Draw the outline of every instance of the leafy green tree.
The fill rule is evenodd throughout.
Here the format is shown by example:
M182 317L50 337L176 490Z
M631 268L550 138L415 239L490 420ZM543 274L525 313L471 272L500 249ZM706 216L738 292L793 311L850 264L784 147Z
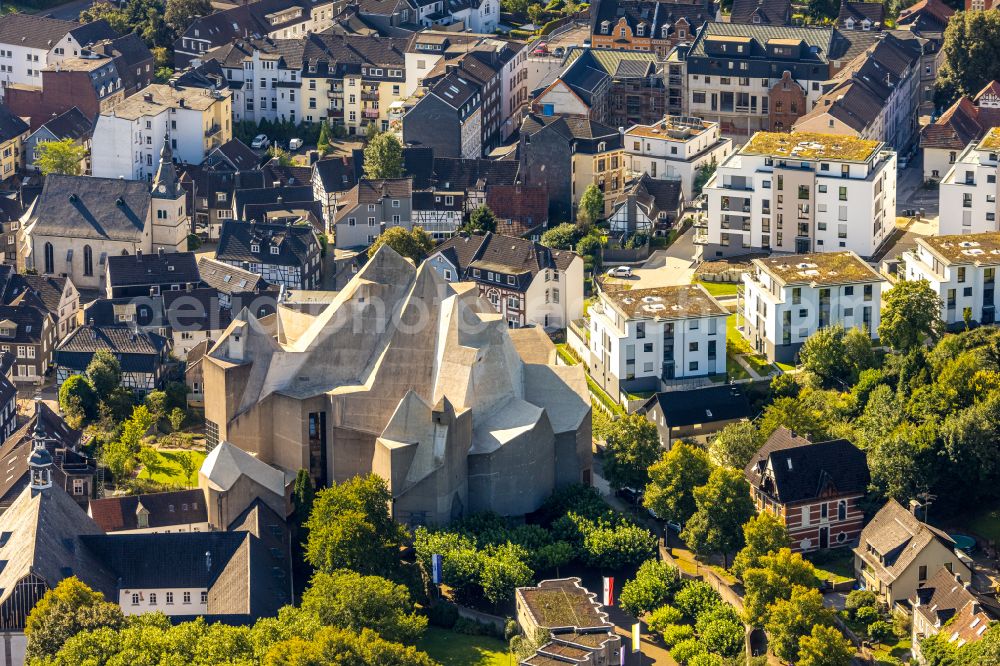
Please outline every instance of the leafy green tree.
M789 546L789 537L784 523L770 512L762 511L743 524L744 548L735 556L732 568L733 574L740 578L747 569L759 567L761 558Z
M692 186L693 196L697 197L701 194L703 188L715 173L717 166L716 160L713 157L710 162L706 163L699 167Z
M800 435L804 435L816 441L823 439L827 434L828 427L810 405L803 400L790 398L779 398L766 408L758 424L758 430L761 441L765 441L779 427L785 427Z
M854 327L847 330L844 337L845 354L849 361L850 371L849 381L852 385L857 382L864 371L877 367L878 363L875 352L873 348L869 330L865 327Z
M695 659L707 653L707 649L703 643L695 639L687 639L676 644L670 651L672 657L680 664L688 664Z
M295 523L300 526L304 526L308 520L310 514L312 510L315 499L315 487L307 469L299 469L297 473L293 488L292 496L294 508Z
M166 9L163 20L178 34L183 33L196 18L210 14L213 10L209 0L166 0Z
M682 587L674 596L674 604L690 621L695 621L704 614L711 611L723 603L721 596L710 584L701 580L686 581Z
M102 400L100 407L101 421L111 426L106 430L113 430L116 426L129 418L137 402L137 393L124 386L117 386Z
M681 536L691 548L700 553L721 552L728 568L729 555L743 546L743 526L756 512L750 496L750 489L742 471L724 467L716 467L711 473L707 483L694 489L693 494L697 509L687 522Z
M479 205L470 215L469 222L466 226L466 229L471 232L496 232L497 223L495 215L489 207L485 205Z
M69 138L61 140L37 143L35 164L43 175L56 174L74 175L78 176L82 174L82 163L87 155L87 147L78 144Z
M878 601L877 595L872 590L862 590L852 590L845 599L845 609L853 613L862 608L876 608Z
M189 451L183 451L178 454L177 458L177 462L180 467L184 477L185 486L189 485L192 477L197 467L195 458L193 453Z
M36 603L27 617L25 631L28 640L26 657L28 661L49 659L55 656L66 641L77 634L103 627L113 629L121 627L124 622L124 615L117 604L105 601L103 594L94 591L76 577L72 576L62 580Z
M760 448L758 441L756 428L751 421L745 419L734 423L731 423L724 427L712 441L709 447L709 452L713 460L718 464L738 470L743 470Z
M152 479L153 475L159 470L159 456L156 450L150 446L141 446L136 456L137 460L143 467L146 473L147 478Z
M276 160L279 166L288 167L293 165L293 160L289 152L277 145L273 145L268 148L268 155L274 160Z
M603 193L597 185L592 183L584 191L581 198L577 215L577 219L578 225L583 229L588 229L603 217L605 204Z
M794 585L813 589L817 582L814 566L798 553L793 553L786 547L775 552L761 557L759 566L745 570L743 576L745 594L744 599L745 620L754 627L763 627L768 619L771 606L779 600L788 599Z
M745 632L744 627L738 619L728 618L719 618L706 623L698 630L699 638L710 652L729 657L734 657L739 653L744 644Z
M696 654L687 662L688 666L725 666L726 661L722 655L710 652Z
M153 416L144 404L134 408L131 416L123 425L120 440L125 447L134 454L138 454L142 440L153 425L155 420Z
M332 149L331 143L330 128L328 122L322 122L321 125L319 137L317 143L317 149L320 153L321 156L326 156Z
M94 354L86 370L86 374L98 399L102 401L108 397L114 389L120 386L122 378L120 362L111 352L105 349L99 349Z
M380 133L370 141L364 150L364 167L365 177L372 180L381 179L401 178L403 174L403 155L402 146L397 138L392 133Z
M855 652L849 641L834 627L818 624L813 627L808 635L801 636L799 640L798 659L797 666L850 666Z
M605 520L592 521L584 519L578 521L582 536L583 559L590 566L608 569L617 569L641 562L656 550L656 537L643 527L625 522L611 523Z
M393 572L398 566L398 550L407 531L393 520L388 510L391 497L385 481L375 474L367 474L332 486L318 492L307 525L309 533L306 551L307 561L320 572L330 572L342 568L351 569L364 574L381 574Z
M496 607L513 599L516 588L533 584L533 572L526 562L528 554L524 547L508 543L488 550L487 555L482 562L482 568L480 572L480 584L485 598Z
M166 416L167 412L166 406L167 402L167 396L164 390L155 390L147 394L144 403L154 420L158 421Z
M342 664L346 666L365 666L372 663L381 666L439 666L437 662L416 648L385 640L373 631L365 629L358 633L336 627L328 627L318 631L311 642L295 639L273 645L264 658L264 666L325 666L329 664Z
M657 516L684 524L690 519L697 509L694 497L694 489L708 482L711 469L711 464L706 452L694 445L682 441L677 443L654 464L648 470L650 481L646 488L644 499L644 505L655 512Z
M934 340L938 338L943 326L940 317L942 302L926 280L901 280L883 295L883 304L878 332L880 341L898 351L907 351L922 343L928 338Z
M649 481L649 469L656 461L661 452L657 427L642 414L632 413L615 420L606 436L606 451L603 467L604 476L612 488L617 489L628 487L636 489L643 489Z
M978 666L984 664L1000 664L1000 625L994 623L984 632L980 640L968 644L962 647L959 656L959 662L961 666Z
M572 250L580 238L579 231L575 225L568 223L564 223L551 228L542 234L540 241L541 244L552 249L565 250Z
M829 612L823 605L823 598L818 590L796 585L791 588L789 599L777 599L770 609L765 628L769 637L769 646L776 656L787 662L794 662L798 661L800 638L811 635L812 627L829 624L830 620Z
M681 579L677 569L664 562L654 559L650 559L643 563L639 568L634 578L625 583L619 595L619 604L626 611L636 616L656 609L671 601L672 597L681 588Z
M373 256L384 243L393 249L399 254L418 263L424 259L433 247L433 239L419 226L415 226L410 232L400 225L388 229L377 237L375 241L368 250L369 257Z
M97 417L97 397L88 379L82 375L72 375L65 380L59 390L59 408L65 416L69 425L74 428L80 428L85 422Z
M846 355L846 348L844 340L845 334L844 327L840 324L828 327L820 328L805 341L799 353L799 361L804 368L814 373L826 382L841 381L849 374L849 361Z
M772 378L769 387L769 393L772 401L784 397L788 397L793 398L798 396L801 389L795 377L791 374L783 373Z
M419 639L427 625L427 618L416 613L410 594L406 587L379 576L365 576L349 570L341 570L330 573L315 573L302 599L302 609L316 613L323 624L358 632L366 628L375 631L386 640L412 644Z
M816 20L821 21L825 19L834 19L838 17L839 5L832 0L808 0L807 5L807 11L810 17Z
M690 625L684 624L674 624L665 626L661 631L661 638L665 646L668 650L672 650L674 646L680 643L694 638L695 634L694 628Z
M575 251L583 257L589 257L593 263L595 268L599 269L601 262L601 250L603 246L603 242L601 236L592 231L577 242Z
M663 629L670 625L675 625L681 622L684 618L683 614L680 610L673 606L665 604L650 613L647 622L649 630L657 633L661 633Z
M935 101L939 108L945 108L961 96L973 96L989 82L1000 77L1000 60L995 44L1000 43L1000 16L988 11L958 11L950 19L945 30L942 51L943 63L939 70L935 93Z
M177 432L181 431L187 416L186 412L182 408L176 407L169 413L169 419L172 431Z

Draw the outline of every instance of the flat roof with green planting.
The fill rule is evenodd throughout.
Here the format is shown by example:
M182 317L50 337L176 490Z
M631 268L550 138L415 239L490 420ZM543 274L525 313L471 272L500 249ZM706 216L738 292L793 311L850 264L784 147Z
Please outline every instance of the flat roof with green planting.
M757 132L741 150L741 154L754 155L762 155L780 158L795 159L826 159L835 161L866 162L882 146L881 142L840 135L806 132L783 133L779 132Z
M568 578L541 581L537 587L517 588L516 593L520 595L538 626L551 629L563 627L586 628L607 626L608 622L606 614L602 612L594 594L579 585L579 578Z
M770 256L766 258L754 259L753 263L785 285L800 284L838 284L864 282L878 282L884 280L872 267L851 251L844 252Z
M985 233L919 237L917 243L927 248L945 262L955 264L974 264L987 265L1000 264L1000 232L983 232Z

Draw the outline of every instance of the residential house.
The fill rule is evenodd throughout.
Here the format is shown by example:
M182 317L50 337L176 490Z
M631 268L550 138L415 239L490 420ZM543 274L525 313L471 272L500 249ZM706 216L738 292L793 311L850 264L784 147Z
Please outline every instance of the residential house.
M0 180L7 180L24 167L24 143L29 134L29 125L12 112L8 106L0 104Z
M717 433L728 425L753 417L749 401L741 388L733 385L718 385L684 390L674 390L666 392L658 392L647 400L637 411L656 426L661 447L669 451L675 441L694 439L704 441L707 436Z
M244 296L252 298L268 295L271 301L275 300L278 290L259 275L235 266L202 256L198 260L198 270L203 283L217 292L219 296L219 302L222 307L232 307L232 304ZM257 312L255 307L252 311Z
M30 170L39 171L40 169L36 161L40 156L39 147L48 142L56 142L69 140L86 150L86 154L80 163L80 174L88 174L90 170L90 152L93 124L76 106L48 121L30 134L25 140L24 149L26 168Z
M955 10L942 0L919 0L916 4L900 10L899 15L896 20L896 36L907 34L918 41L924 51L921 61L921 98L919 112L922 116L935 112L934 93L939 70L944 62L942 49L944 38L944 32Z
M880 142L853 137L814 133L782 133L761 132L723 161L703 189L707 197L708 212L705 231L695 236L705 259L771 251L795 253L852 251L863 257L870 257L890 238L895 228L896 196L896 155Z
M545 185L549 190L549 219L573 219L581 197L588 186L594 183L603 193L606 202L612 200L623 192L627 180L628 162L624 151L622 134L617 130L586 119L557 116L540 116L528 113L522 124L518 148L521 179L527 185Z
M88 515L105 533L124 534L142 534L200 532L211 531L203 490L195 488L186 490L108 497L91 500L87 508Z
M885 27L886 11L885 7L882 3L846 0L842 0L836 23L838 28L845 30L879 31Z
M534 241L488 232L484 234L458 234L438 246L425 261L447 282L474 282L480 295L489 301L511 328L534 324L546 328L566 328L570 322L583 316L583 258L571 251L551 250Z
M451 70L432 87L407 111L402 121L403 140L406 144L432 147L437 156L446 157L478 158L484 155L484 147L482 143L483 119L483 97L482 82L464 77L456 70Z
M142 252L148 255L160 250L176 252L186 248L190 227L183 192L178 190L168 151L161 151L161 167L151 186L144 181L51 174L46 177L42 192L25 214L17 231L17 266L19 273L32 269L40 274L68 277L79 288L104 288L107 257Z
M680 194L690 200L695 197L694 184L700 170L722 162L733 150L732 139L722 138L718 124L688 117L665 116L650 124L638 124L628 127L624 134L624 147L629 169L635 173L644 174L655 179L680 181Z
M56 335L57 326L53 317L46 309L43 301L32 292L23 294L10 305L0 305L0 352L12 353L17 357L12 370L13 380L18 383L42 384L53 360L53 352L58 342Z
M624 193L611 202L611 211L608 217L610 231L618 236L639 233L649 236L663 236L683 216L684 202L681 191L681 180L656 180L644 174L627 185Z
M861 588L870 590L876 594L881 602L891 607L898 603L906 603L942 568L964 580L971 580L971 571L967 559L956 550L954 540L945 532L922 521L915 514L920 505L913 500L909 511L894 499L889 499L861 532L858 546L854 550L855 558L854 565L856 577Z
M786 527L792 552L806 552L856 545L864 522L864 511L861 504L867 492L870 476L865 453L845 439L814 442L783 427L779 427L751 459L744 470L757 511L771 513Z
M259 169L231 171L227 162L223 162L213 167L184 165L177 184L186 192L188 209L193 212L194 226L192 231L207 240L218 241L223 222L234 217L233 202L236 191L246 189L260 189L265 187L264 175Z
M972 581L942 567L923 586L918 588L909 602L913 612L911 635L915 658L920 665L927 662L920 648L923 640L942 633L948 642L959 648L980 640L985 632L1000 616L1000 610L995 599L980 595L970 587Z
M13 354L0 352L0 440L5 441L12 436L17 428L17 389L13 381L13 371L16 360Z
M677 286L626 290L601 290L596 304L590 307L589 339L585 361L593 380L612 396L647 391L660 391L664 383L679 379L725 374L726 318L729 313L700 285Z
M858 31L841 31L836 28L787 27L778 25L727 23L707 23L694 40L686 56L687 106L685 113L718 123L723 134L749 136L760 130L787 131L800 116L810 111L822 94L821 85L878 39L877 33Z
M918 137L917 109L920 101L920 70L921 48L915 40L898 38L887 32L879 41L849 63L830 81L823 84L824 94L817 101L813 109L798 119L792 127L794 132L817 132L829 134L839 134L884 142L905 155Z
M968 145L959 155L939 184L939 203L942 213L939 225L939 233L944 235L963 234L976 234L998 230L997 213L997 186L998 156L1000 152L1000 127L993 127L979 140Z
M526 237L537 241L548 224L548 187L543 185L527 185L519 183L514 185L498 184L488 187L486 191L486 205L493 212L497 222L496 232L504 235Z
M217 261L261 275L269 284L294 289L314 289L322 283L322 269L320 258L321 248L312 225L294 225L240 222L230 219L224 223L215 255Z
M752 270L743 274L743 284L738 309L738 324L744 337L757 352L766 355L769 360L788 363L795 359L800 348L811 335L820 329L839 324L845 328L863 328L872 338L876 338L880 320L880 304L884 278L854 253L845 252L774 256L752 260Z
M334 229L334 216L340 199L356 186L361 175L355 170L353 161L347 157L335 157L316 161L312 167L312 173L313 199L321 203L325 229L328 233Z
M80 294L68 278L14 273L11 266L2 266L0 270L0 296L4 305L18 305L25 304L35 306L41 305L51 316L56 325L53 332L56 341L60 340L77 326L80 309Z
M970 144L978 142L991 128L1000 124L1000 80L988 83L973 99L964 96L959 99L934 122L921 127L920 142L923 158L924 182L939 182L955 163L958 157Z
M414 223L412 212L412 178L376 180L361 179L356 186L341 198L334 216L334 233L335 245L338 249L367 247L387 229L397 226L410 230ZM462 223L460 217L456 222L455 228Z
M195 254L191 252L179 252L167 254L161 251L151 255L145 255L141 252L131 255L112 256L107 259L106 293L108 298L116 298L134 296L156 296L172 290L190 290L198 286L201 281Z
M926 280L940 300L940 316L947 326L955 328L966 326L966 321L987 324L995 323L997 303L995 291L997 271L1000 266L1000 232L983 232L985 233L919 237L916 246L903 254L902 277L907 280Z
M413 191L411 196L412 206L412 226L419 226L437 242L443 241L451 237L460 229L464 221L463 213L465 195L443 195L429 190ZM359 246L352 251L363 251L363 247Z
M97 350L106 350L118 358L122 372L122 386L145 395L163 385L169 346L166 339L157 334L138 330L134 326L117 324L108 326L89 325L89 323L77 328L59 344L55 354L56 378L60 386L71 375L84 373Z
M186 291L168 291L163 294L164 314L172 336L171 351L176 358L186 360L191 350L201 341L218 339L232 321L232 308L220 306L218 291L211 288L199 288Z
M93 176L116 178L123 177L130 180L151 180L158 165L156 154L166 141L179 162L200 164L213 149L232 139L232 92L177 87L164 84L152 84L99 115L94 126L92 157Z
M202 362L209 349L215 344L215 340L202 340L191 348L188 352L185 368L185 382L188 388L187 399L187 407L204 408L204 374Z
M731 23L758 24L784 26L791 25L791 0L733 0L729 21Z
M691 2L672 2L665 0L600 0L591 11L590 37L593 48L602 49L650 52L663 59L676 45L690 42L704 23L715 19L715 8L713 3L702 0Z

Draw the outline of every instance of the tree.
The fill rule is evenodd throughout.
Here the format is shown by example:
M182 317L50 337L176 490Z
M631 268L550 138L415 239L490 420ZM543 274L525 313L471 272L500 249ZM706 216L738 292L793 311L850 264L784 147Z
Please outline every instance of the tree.
M388 229L377 237L375 241L368 250L369 257L373 256L384 243L404 257L411 259L416 263L422 261L433 247L433 239L419 226L415 226L410 232L400 225Z
M527 14L532 24L538 26L541 21L544 10L543 4L533 3L527 7Z
M480 573L480 583L485 599L497 606L513 599L516 588L533 584L533 573L526 563L529 553L521 546L508 543L487 550L486 557L483 558Z
M172 432L179 432L182 428L187 416L185 411L179 407L175 407L169 414L169 419L171 426Z
M898 351L907 351L916 346L923 343L926 338L937 339L942 329L940 317L942 302L926 280L901 280L883 295L883 304L878 332L880 341Z
M729 555L743 546L743 525L756 513L750 494L750 489L742 471L724 467L717 467L711 473L707 483L694 489L693 494L697 509L685 525L682 537L693 550L700 553L721 552L728 568Z
M167 403L167 396L164 390L155 390L147 394L144 402L154 420L158 421L165 417L167 413L166 405Z
M177 461L184 476L185 486L189 484L192 476L196 469L196 461L193 453L189 451L185 451L178 454Z
M763 627L769 615L770 608L777 600L789 598L791 589L795 586L814 588L817 582L815 570L812 564L798 553L793 553L787 547L761 557L758 567L747 569L743 576L745 594L744 599L745 620L754 627Z
M634 578L625 583L619 595L619 604L623 609L632 614L638 616L658 608L669 602L675 592L681 588L681 581L678 570L667 563L654 559L650 559L643 563L639 568Z
M85 422L97 417L97 398L88 379L82 375L71 375L63 383L59 390L59 408L65 416L69 425L74 428L80 428Z
M716 161L714 157L708 162L703 164L699 167L692 186L693 193L695 197L700 195L705 184L709 181L716 171L717 165Z
M599 270L601 262L601 250L603 246L603 242L600 235L592 231L578 241L575 249L577 253L586 258L589 257L593 263L594 268Z
M603 217L605 204L603 193L597 185L592 183L584 191L581 198L577 215L577 224L580 228L585 230L589 228Z
M807 7L807 12L810 17L821 22L824 19L834 19L838 17L839 4L829 0L808 0Z
M490 208L484 204L476 208L470 215L469 223L466 225L466 229L471 232L496 232L496 217Z
M137 460L141 463L146 473L147 478L151 479L159 467L159 456L156 450L150 446L141 446L136 456Z
M381 179L399 178L403 176L403 157L402 146L397 138L392 133L381 133L372 139L364 149L364 167L365 177L372 180Z
M385 481L375 474L367 474L332 486L318 492L307 525L309 532L306 551L307 561L319 571L330 572L343 567L365 574L377 574L393 572L398 566L398 550L407 531L389 516L388 508L391 497Z
M954 14L948 22L942 47L943 62L938 74L935 95L935 101L939 108L945 108L962 95L972 97L989 82L1000 77L1000 59L995 45L1000 43L1000 16L991 11L959 11Z
M632 413L619 418L612 426L606 437L606 454L603 465L604 476L612 488L616 490L627 487L638 489L644 488L649 481L648 469L656 461L661 450L656 426L643 415L636 413Z
M82 174L82 161L87 157L87 147L78 144L69 138L61 140L37 143L35 163L43 175L56 174L61 174L78 176Z
M675 594L674 603L679 610L691 621L695 621L701 616L723 603L721 596L710 584L702 580L686 581L680 590Z
M648 469L650 481L646 488L644 499L644 505L662 519L670 520L683 524L687 522L697 509L694 498L694 489L706 483L710 475L711 465L706 452L694 445L682 441L677 443L657 462Z
M949 634L940 633L929 636L920 642L920 651L925 663L929 666L956 666L959 664L958 653L958 649L955 644L948 641ZM804 655L806 653L800 647L800 654Z
M306 611L316 613L323 625L337 627L357 632L367 628L375 631L386 640L405 643L414 643L419 639L427 625L427 617L416 614L408 588L378 576L365 576L349 570L341 570L330 573L315 573L302 599L302 608Z
M294 508L295 523L300 526L304 526L306 523L312 510L315 498L315 487L307 469L300 469L297 473L293 488L292 496Z
M130 451L134 454L138 454L143 439L156 420L145 405L141 405L133 409L131 417L123 424L120 439L121 443Z
M799 353L799 361L804 368L814 373L827 383L843 380L848 373L849 366L844 339L845 331L841 323L833 326L821 328L807 338Z
M341 664L345 666L365 666L372 663L381 666L439 666L437 662L416 648L385 640L375 632L365 629L358 633L336 627L326 627L317 632L311 641L294 639L273 645L264 658L263 666L325 666L329 664Z
M778 599L771 608L765 628L769 637L769 646L776 656L787 662L794 662L798 661L800 637L810 636L811 629L818 625L824 625L830 623L829 612L824 608L822 595L818 590L794 585L788 599Z
M276 144L269 147L267 152L272 159L272 161L277 161L278 166L288 167L293 165L293 161L290 153Z
M25 631L28 640L26 657L28 661L51 658L55 656L66 641L79 633L101 628L117 629L124 624L124 616L118 604L105 601L102 594L91 589L74 576L61 580L55 588L48 590L32 609L26 620Z
M709 446L709 453L716 463L739 470L743 470L760 448L757 438L757 432L753 423L745 419L734 423L730 423L721 430Z
M758 426L760 441L765 441L779 427L785 427L797 433L811 438L815 441L824 438L827 433L827 426L806 401L798 399L785 397L776 400L767 407L760 420Z
M114 389L120 386L122 378L121 368L118 359L109 351L105 349L97 349L86 369L86 374L98 400L103 401L111 394Z
M580 237L579 231L575 225L568 223L564 223L551 228L542 234L540 241L541 244L552 249L565 250L572 250Z
M321 125L319 136L317 143L317 149L320 153L321 156L325 156L332 150L329 124L324 121Z
M103 444L100 451L100 459L103 465L109 469L117 485L121 485L135 470L137 464L136 453L132 451L119 440L113 440Z
M736 556L731 569L734 575L741 578L744 571L748 569L759 567L762 557L789 546L789 537L783 521L767 511L762 511L743 525L744 547Z
M812 629L809 635L800 637L798 654L799 654L798 666L848 666L851 662L854 652L850 642L841 633L838 629L830 626L816 625Z
M209 0L166 0L166 10L164 16L166 22L177 34L182 34L197 17L209 15L213 11Z

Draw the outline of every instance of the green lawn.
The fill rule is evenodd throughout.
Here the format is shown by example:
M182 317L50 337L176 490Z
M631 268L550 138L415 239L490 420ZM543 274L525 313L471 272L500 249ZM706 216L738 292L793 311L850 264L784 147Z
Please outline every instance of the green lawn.
M711 295L716 297L731 296L736 296L739 285L735 283L712 282L706 281L698 281L698 284L702 285Z
M193 450L187 452L177 451L165 451L157 450L158 456L158 461L155 467L151 470L144 468L140 473L141 478L150 478L157 483L189 487L196 482L198 472L207 454L203 451ZM195 467L190 479L185 480L183 472L179 463L180 455L189 453L194 457Z
M749 379L750 375L741 364L740 365L733 356L727 354L727 369L730 379L734 380Z
M911 651L912 644L910 638L902 639L898 639L894 636L892 636L873 650L875 658L875 666L902 666L904 657Z
M822 580L830 580L836 583L855 579L854 568L854 559L853 552L846 548L829 550L821 554L814 554L806 556L815 566L817 576Z
M971 513L964 522L963 529L981 538L995 542L1000 542L1000 506L992 505Z
M567 365L575 365L579 363L579 360L576 356L574 351L565 343L555 345L557 354Z
M511 666L514 662L513 657L509 656L507 646L503 641L492 637L460 634L437 627L428 627L417 647L445 666Z

